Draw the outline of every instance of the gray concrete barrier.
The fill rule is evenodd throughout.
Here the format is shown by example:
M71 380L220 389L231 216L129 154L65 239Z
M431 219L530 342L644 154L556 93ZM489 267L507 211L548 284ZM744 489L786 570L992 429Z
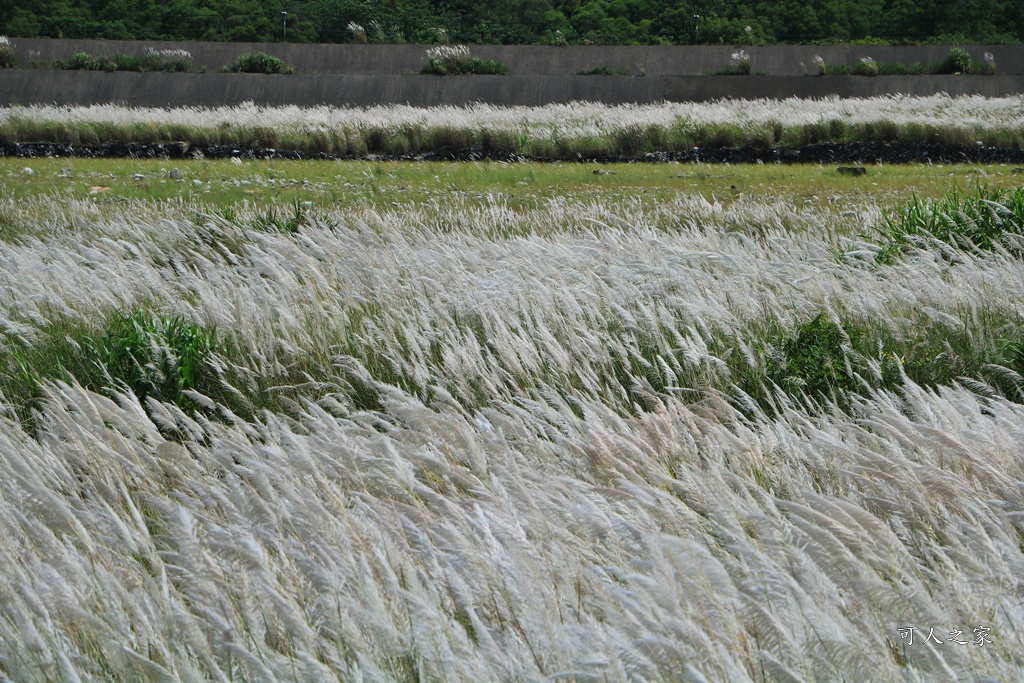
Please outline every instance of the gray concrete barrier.
M773 76L801 76L806 71L814 73L814 56L821 56L827 64L855 64L861 57L870 56L878 62L930 65L945 59L950 46L702 46L472 46L473 55L507 64L511 75L525 76L536 75L566 76L601 66L635 75L660 76L685 75L705 75L728 67L732 53L741 48L749 54L753 71ZM371 74L404 75L417 73L426 61L426 45L391 45L244 43L74 40L13 38L15 56L21 66L68 57L80 51L95 55L119 53L141 56L146 49L185 49L191 53L196 67L217 71L245 53L260 51L279 57L301 74ZM1005 46L963 46L980 62L987 51L994 56L998 75L1024 75L1024 45Z
M590 101L615 104L669 101L704 101L725 98L781 98L864 97L893 94L928 95L944 92L953 95L1009 96L1024 93L1024 76L916 76L867 77L741 76L727 77L679 76L618 77L614 76L462 76L298 74L288 75L136 73L119 73L8 69L0 71L0 106L39 104L78 105L113 103L144 107L211 106L235 105L249 101L266 106L301 105L368 106L378 104L408 104L416 106L457 105L480 102L506 106L519 105L531 106L574 101Z

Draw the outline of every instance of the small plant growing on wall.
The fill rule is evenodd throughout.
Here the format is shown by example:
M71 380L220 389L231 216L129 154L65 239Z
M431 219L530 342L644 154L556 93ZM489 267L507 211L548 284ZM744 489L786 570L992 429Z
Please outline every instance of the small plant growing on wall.
M193 70L192 54L188 51L183 49L171 49L157 50L147 46L144 50L143 64L147 66L147 70L160 71L189 72Z
M14 66L15 62L13 46L6 36L0 36L0 68L9 68Z
M862 57L855 66L854 73L858 75L873 77L879 75L879 68L877 63L872 57Z
M350 21L347 26L347 30L352 37L352 42L358 44L367 44L367 36L364 27L354 21Z
M188 51L179 49L165 50L157 50L147 47L142 56L119 54L93 56L84 52L76 53L69 58L34 64L38 68L48 68L68 70L103 71L111 72L121 71L149 72L154 71L177 72L189 72L193 70L192 56Z
M984 63L982 67L981 73L985 75L994 75L996 71L996 65L994 55L989 52L985 52L983 56L984 60Z
M729 70L734 75L751 75L751 61L750 57L746 51L741 49L731 55Z
M462 45L440 45L426 50L428 60L421 70L421 74L438 75L481 74L488 75L504 75L508 73L508 66L493 60L482 60L470 54L469 48Z
M824 60L820 55L815 55L813 62L814 72L819 76L825 76L827 72L827 68L826 64Z
M729 65L725 68L714 72L714 75L750 75L752 72L751 60L749 54L744 50L741 49L731 54Z
M285 65L281 59L261 52L242 54L231 65L227 66L225 70L229 72L255 73L268 74L293 73L293 69Z
M950 49L945 60L942 64L939 72L946 74L965 74L970 71L973 63L970 54L962 48L955 47Z

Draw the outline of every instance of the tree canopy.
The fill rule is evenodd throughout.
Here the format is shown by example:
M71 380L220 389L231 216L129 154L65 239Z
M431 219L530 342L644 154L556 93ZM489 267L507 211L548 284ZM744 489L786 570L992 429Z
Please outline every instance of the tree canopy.
M451 42L489 44L711 44L829 43L863 41L1017 43L1024 34L1024 0L748 0L742 3L719 0L495 0L485 3L467 0L216 0L0 0L0 34L8 36L160 40L417 43Z

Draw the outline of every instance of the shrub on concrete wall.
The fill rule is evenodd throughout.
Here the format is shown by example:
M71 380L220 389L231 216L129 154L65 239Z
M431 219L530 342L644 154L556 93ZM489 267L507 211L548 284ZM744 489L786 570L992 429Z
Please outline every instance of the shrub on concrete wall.
M879 68L877 63L872 57L862 57L855 66L854 71L855 74L869 77L878 76L879 72Z
M489 75L504 75L508 73L508 66L493 60L482 60L471 55L469 50L466 46L456 45L441 45L427 50L428 61L421 70L421 74L436 75L461 75L466 74Z
M969 72L973 64L973 60L968 52L962 48L954 47L949 50L946 58L937 70L937 73L948 74L965 74Z
M154 71L177 72L188 72L192 70L191 54L184 50L173 50L157 51L149 49L142 57L120 54L94 56L84 52L76 53L66 60L57 59L49 63L37 64L36 67L70 70L103 71L128 71L145 72Z
M741 49L731 54L729 65L725 68L714 72L715 75L751 75L752 71L751 57L745 50Z
M6 36L0 36L0 68L9 68L14 66L15 60L13 51L13 47Z
M292 73L293 69L285 65L281 59L261 52L242 54L233 63L224 69L229 72L258 73L267 74Z
M981 69L981 73L985 75L994 75L996 71L996 65L994 55L990 52L985 52L983 56L984 58L984 64Z

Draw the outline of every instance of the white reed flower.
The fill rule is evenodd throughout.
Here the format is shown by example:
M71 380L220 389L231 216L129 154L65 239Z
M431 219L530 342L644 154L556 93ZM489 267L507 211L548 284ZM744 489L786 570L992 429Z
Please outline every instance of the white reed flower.
M1024 406L957 386L880 390L859 402L853 415L786 404L774 415L687 388L732 381L719 354L753 354L759 328L795 325L817 310L878 324L885 339L916 340L915 326L939 325L990 337L992 311L1017 311L1024 296L1024 264L1008 253L966 254L953 266L934 253L876 270L835 257L836 246L882 220L875 198L796 209L790 199L761 196L731 203L680 192L655 205L630 198L540 200L517 207L453 196L433 206L338 206L291 235L254 230L255 208L197 227L202 204L0 198L5 223L30 232L25 239L0 240L0 340L20 351L74 325L102 326L112 311L150 304L228 332L233 348L227 362L251 378L302 377L308 391L281 415L268 410L254 423L189 416L179 406L120 393L97 394L65 381L41 382L36 436L9 417L0 418L0 579L5 616L0 622L4 674L12 679L113 678L390 680L409 677L409 652L421 677L442 680L543 679L558 671L593 679L750 681L763 665L778 679L906 680L906 662L891 655L897 627L991 629L985 650L939 646L914 659L913 680L941 679L958 670L997 680L1017 680L1024 658L1013 632L1024 620L1017 580L1024 566L1016 520L1024 513ZM491 107L261 108L159 110L27 107L16 116L199 121L203 125L334 126L473 123L579 134L654 121L902 117L938 120L1018 121L1022 100L937 97L808 101L730 101L615 107L578 103L536 109ZM340 389L357 384L374 398L359 407ZM654 397L647 376L663 378L667 390ZM615 374L635 375L633 387L620 387Z
M182 49L166 49L158 50L148 46L144 48L144 53L148 56L155 56L168 59L186 59L191 60L192 56L189 51Z
M470 51L468 47L464 45L439 45L426 49L427 58L446 63L463 61L470 56Z

